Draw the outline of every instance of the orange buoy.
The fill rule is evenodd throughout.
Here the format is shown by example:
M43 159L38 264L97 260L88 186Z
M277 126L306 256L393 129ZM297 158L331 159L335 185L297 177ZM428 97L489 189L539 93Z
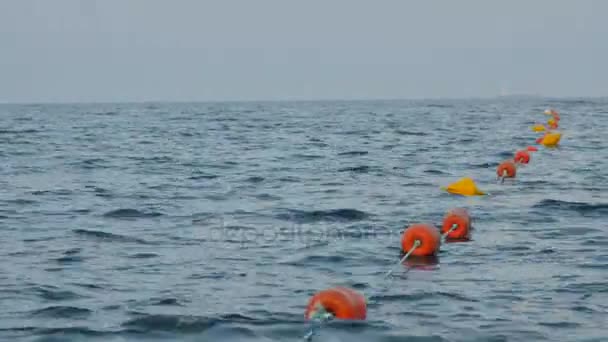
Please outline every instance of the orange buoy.
M499 178L514 178L516 175L516 167L515 165L512 161L508 160L504 161L498 165L497 170L497 174Z
M516 163L527 164L529 163L530 159L530 154L527 152L529 151L521 150L519 151L517 151L515 155L514 160Z
M534 146L528 146L527 149L527 151L531 152L535 152L538 151L538 148Z
M446 238L451 239L464 240L468 240L470 237L471 223L471 219L467 210L463 208L456 208L447 212L444 218L442 227L441 231L444 236L447 232Z
M431 225L427 224L412 224L403 232L401 242L402 251L405 253L412 251L410 255L417 256L426 256L435 255L439 250L441 238L438 229ZM413 247L417 244L419 245L415 248Z
M365 320L366 316L366 302L364 296L351 289L343 287L335 287L318 292L310 299L306 309L305 316L306 320L317 318L319 314L327 313L338 319L347 320Z

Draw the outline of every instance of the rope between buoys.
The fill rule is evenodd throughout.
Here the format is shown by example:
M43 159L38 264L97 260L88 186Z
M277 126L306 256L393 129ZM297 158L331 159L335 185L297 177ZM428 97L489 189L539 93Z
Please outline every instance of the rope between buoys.
M401 265L414 251L417 247L418 248L421 244L420 240L416 240L414 243L414 244L410 250L400 259L397 265ZM386 278L390 276L393 272L393 268L392 268L385 274L384 278Z
M457 227L458 229L458 224L456 224L454 223L450 229L441 236L442 240L442 243L444 243L450 233L454 231Z
M326 311L324 307L320 306L318 310L313 315L311 318L311 326L309 332L302 338L306 341L310 341L315 333L315 328L320 326L324 323L332 319L334 314Z

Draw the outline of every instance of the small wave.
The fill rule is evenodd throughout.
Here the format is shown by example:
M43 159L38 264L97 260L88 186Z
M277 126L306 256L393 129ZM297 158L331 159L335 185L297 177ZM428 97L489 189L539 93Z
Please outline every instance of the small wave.
M261 193L263 194L259 194L255 195L255 198L259 200L272 201L276 200L280 200L282 198L279 196L273 195L265 193Z
M331 210L315 210L311 211L295 210L288 210L287 213L282 213L276 216L280 219L301 223L325 221L341 222L342 221L355 221L362 220L370 216L368 213L354 209L335 209Z
M6 200L5 202L7 203L19 205L29 205L37 203L37 202L33 200L23 199L16 199L12 200Z
M340 156L358 156L367 155L368 153L368 151L349 151L347 152L343 152L337 154Z
M106 241L121 242L132 242L144 244L149 244L148 242L142 239L127 236L105 232L100 231L80 229L73 230L73 233L87 237L98 239Z
M218 323L218 320L209 319L200 317L192 316L166 315L146 315L141 317L135 318L123 323L123 327L127 328L136 332L163 331L170 331L183 333L186 332L202 332L210 328Z
M407 131L401 130L397 130L394 132L400 135L413 136L427 136L428 134L429 133L421 132Z
M38 286L34 287L34 291L43 299L52 301L71 300L76 299L82 297L77 294L71 291L67 290L62 290L54 286L49 286L43 285L45 286Z
M103 215L104 217L119 218L141 218L156 217L164 215L157 212L144 212L134 209L127 208L129 209L119 209L107 212Z
M193 175L188 178L192 180L205 179L214 179L219 177L219 176L212 174L198 173L194 173Z
M0 129L0 134L24 134L37 133L41 132L39 130L31 129L24 129L20 130L18 129L14 130L6 129Z
M487 163L471 164L468 165L473 168L477 168L486 169L491 168L495 166L494 164L489 163L485 162Z
M87 316L92 313L90 309L68 306L52 306L42 309L31 311L29 315L41 317L56 318L82 318Z
M446 173L440 170L430 169L427 170L424 170L424 173L435 174L444 174Z
M597 204L593 204L584 202L572 202L559 200L549 199L545 199L533 206L535 208L539 208L553 210L561 210L572 211L577 212L583 214L589 214L604 215L608 214L608 204L604 203Z
M312 160L325 158L321 155L317 155L301 154L295 154L291 157L298 159Z

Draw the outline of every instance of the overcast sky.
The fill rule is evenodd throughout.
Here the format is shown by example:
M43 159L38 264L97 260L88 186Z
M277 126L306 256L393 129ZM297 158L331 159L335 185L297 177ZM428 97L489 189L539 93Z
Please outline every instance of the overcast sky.
M551 96L607 96L608 89L608 1L602 0L420 0L416 1L398 0L215 0L0 0L0 102L95 101L333 99L384 98L486 97L506 93L535 93Z

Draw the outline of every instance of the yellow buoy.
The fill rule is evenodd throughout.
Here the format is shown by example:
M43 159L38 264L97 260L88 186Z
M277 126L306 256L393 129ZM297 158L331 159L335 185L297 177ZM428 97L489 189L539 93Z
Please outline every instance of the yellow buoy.
M561 133L557 132L552 132L554 133L549 133L545 135L540 143L545 146L548 147L556 146L559 142L561 138Z
M545 126L541 124L537 124L532 127L532 129L534 132L538 132L545 131Z
M451 184L446 187L442 187L441 189L453 194L457 194L467 196L473 196L486 195L486 193L478 189L478 188L473 179L466 177Z

